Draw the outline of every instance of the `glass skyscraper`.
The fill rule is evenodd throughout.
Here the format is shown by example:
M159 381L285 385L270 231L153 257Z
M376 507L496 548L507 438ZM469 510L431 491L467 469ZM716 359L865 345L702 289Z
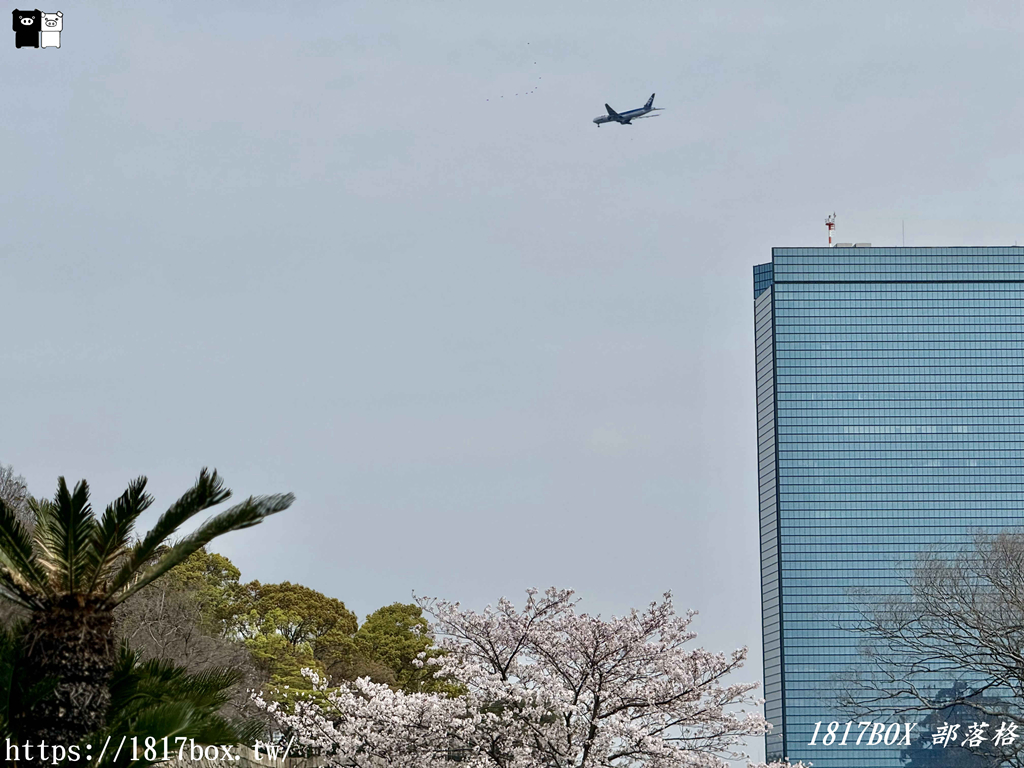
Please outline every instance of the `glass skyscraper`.
M836 693L845 677L867 663L856 647L861 639L842 627L868 593L899 592L901 575L919 552L967 546L975 533L1019 529L1024 523L1024 247L908 248L773 248L771 262L754 267L754 288L759 484L766 716L776 727L766 740L768 757L813 762L815 768L897 768L904 764L898 747L809 746L817 722L860 720L837 708Z

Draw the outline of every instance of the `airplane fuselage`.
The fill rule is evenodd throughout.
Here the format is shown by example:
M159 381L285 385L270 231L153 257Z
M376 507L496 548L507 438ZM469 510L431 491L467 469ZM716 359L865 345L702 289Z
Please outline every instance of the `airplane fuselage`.
M603 115L594 119L593 122L598 125L609 122L618 122L621 124L630 124L631 119L647 114L655 109L638 108L630 111L619 113L619 120L609 115Z
M605 105L607 114L599 116L592 121L599 126L605 123L614 122L625 125L629 125L633 119L642 118L655 115L648 114L656 111L660 111L660 108L653 108L654 95L653 93L644 106L640 108L619 113L613 110L613 108L607 104Z

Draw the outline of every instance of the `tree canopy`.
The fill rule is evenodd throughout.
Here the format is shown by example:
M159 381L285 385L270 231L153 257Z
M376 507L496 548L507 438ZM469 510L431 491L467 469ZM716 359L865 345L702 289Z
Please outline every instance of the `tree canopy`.
M240 570L227 558L202 547L169 573L159 593L123 612L123 625L136 643L142 640L143 629L156 655L186 663L194 659L198 670L208 663L225 663L227 646L211 644L210 638L243 646L259 677L284 699L313 689L301 670L308 667L334 683L367 677L374 681L407 691L457 691L418 662L420 656L427 659L439 655L419 605L395 603L372 612L361 626L343 601L303 585L287 582L266 585L258 581L240 583Z
M30 737L68 745L106 725L111 704L111 680L116 660L114 633L115 609L167 574L219 535L255 525L292 505L292 494L252 497L211 517L190 534L170 543L179 528L197 514L227 501L232 496L217 473L204 468L193 486L161 515L152 529L139 539L135 537L135 522L154 500L146 491L147 479L139 476L98 518L91 507L89 486L84 479L71 488L61 476L52 500L36 499L24 493L32 518L27 521L0 497L0 596L27 612L27 626L20 636L25 650L26 685L34 690L51 680L52 690L12 716L12 723Z
M693 614L676 617L670 596L621 618L604 619L579 612L572 591L551 588L543 594L531 589L522 610L505 599L481 613L464 610L457 603L428 599L419 600L420 615L403 605L379 610L366 635L387 634L393 626L417 626L424 613L432 619L443 653L429 660L418 655L418 663L460 684L462 695L404 691L363 679L332 688L315 673L307 673L322 696L293 708L266 701L264 706L303 743L320 749L325 763L340 768L549 768L554 765L581 768L635 768L639 766L725 768L729 761L743 756L738 748L744 737L764 734L767 724L751 707L760 703L750 695L757 685L727 682L728 676L743 664L745 648L726 655L686 647L695 635L689 628ZM398 659L408 646L383 640L379 651Z
M985 718L994 729L1004 723L1024 731L1024 533L1005 532L995 535L981 535L953 556L946 552L923 552L906 581L906 590L882 599L866 594L861 617L849 627L862 635L861 651L869 663L868 671L853 678L841 701L855 715L880 712L919 713L922 718L955 711ZM1005 766L1024 766L1024 741L1017 739L996 749ZM984 757L992 744L987 742L974 752Z

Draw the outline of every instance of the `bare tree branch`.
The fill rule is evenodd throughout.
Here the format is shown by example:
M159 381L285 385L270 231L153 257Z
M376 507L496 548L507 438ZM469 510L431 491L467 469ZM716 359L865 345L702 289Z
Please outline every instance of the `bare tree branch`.
M1016 725L1020 734L1013 744L1004 744L994 752L990 741L977 749L978 754L999 755L999 765L1024 767L1024 533L1003 533L976 537L973 546L958 553L929 553L920 557L900 594L888 596L880 603L863 594L860 617L846 628L861 634L860 652L868 662L850 679L841 699L845 708L858 715L885 712L930 714L935 721L957 717L978 721L989 720L994 730L1000 722Z

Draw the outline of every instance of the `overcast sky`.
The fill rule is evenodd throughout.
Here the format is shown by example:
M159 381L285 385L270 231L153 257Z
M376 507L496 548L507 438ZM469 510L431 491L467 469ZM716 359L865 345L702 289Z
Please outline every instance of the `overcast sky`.
M718 650L750 645L749 678L760 676L760 620L752 331L752 265L770 260L770 247L826 244L825 215L836 211L838 240L890 245L917 245L1002 245L1024 242L1021 2L515 2L198 3L179 0L40 8L65 13L61 49L15 49L13 30L1 46L0 385L0 461L14 465L36 495L52 495L56 477L89 478L99 509L139 473L149 475L161 511L209 464L241 495L292 490L298 499L291 511L215 544L251 579L300 582L339 598L360 615L416 593L445 596L476 608L532 586L574 586L594 612L621 613L673 589L680 608L697 608L700 642ZM606 102L621 110L639 107L653 91L663 113L629 126L591 124Z

